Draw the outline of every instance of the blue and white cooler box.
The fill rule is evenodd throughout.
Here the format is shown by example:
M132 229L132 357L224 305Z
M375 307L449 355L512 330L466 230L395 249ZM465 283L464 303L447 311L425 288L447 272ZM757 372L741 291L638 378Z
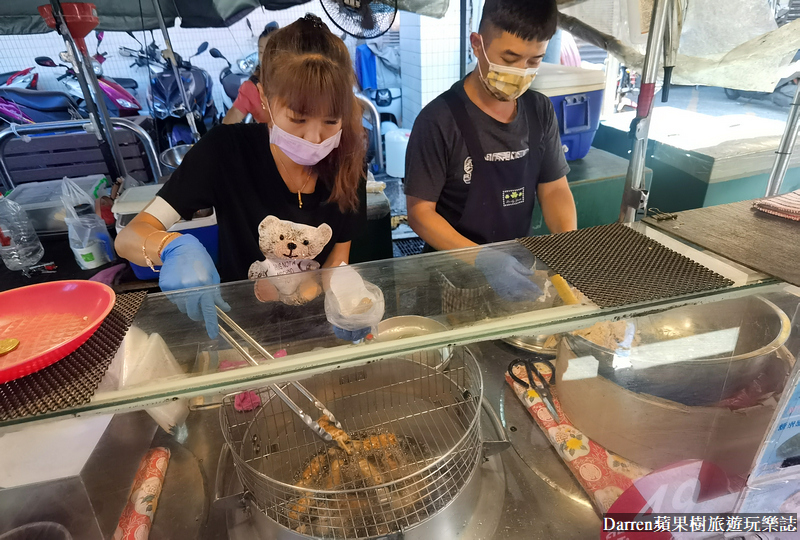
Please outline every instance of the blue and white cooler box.
M605 71L542 63L532 84L531 88L549 97L553 104L567 161L582 159L588 153L599 125L605 81Z
M125 191L115 202L112 208L117 223L116 228L118 232L149 204L156 195L163 185L159 184L131 188ZM209 253L214 263L218 263L218 229L215 211L209 217L195 218L189 221L180 221L170 228L168 232L179 232L195 236L203 245ZM132 270L139 280L150 280L157 279L158 275L149 268L131 263Z

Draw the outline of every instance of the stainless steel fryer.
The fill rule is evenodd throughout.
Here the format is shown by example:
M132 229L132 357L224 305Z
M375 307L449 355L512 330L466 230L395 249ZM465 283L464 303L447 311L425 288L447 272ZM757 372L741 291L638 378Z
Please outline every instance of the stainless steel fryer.
M312 433L269 387L256 391L262 404L254 411L236 411L234 395L225 397L220 413L222 429L239 478L252 503L267 517L278 538L314 537L352 539L372 538L410 531L431 520L454 501L471 481L486 449L497 450L499 446L481 442L480 423L482 380L477 362L466 348L457 348L445 371L418 360L388 359L358 367L324 373L303 381L306 387L328 405L352 439L366 441L373 437L394 437L389 468L380 456L370 462L371 477L362 476L334 486L309 485L302 479L314 462L323 473L352 467L351 459L338 454ZM282 390L295 399L296 387L286 384Z

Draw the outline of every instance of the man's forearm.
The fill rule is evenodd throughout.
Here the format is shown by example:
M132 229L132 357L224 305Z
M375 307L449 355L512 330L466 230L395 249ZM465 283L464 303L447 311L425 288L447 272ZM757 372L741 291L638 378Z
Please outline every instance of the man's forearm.
M451 224L435 211L425 210L421 211L409 211L409 225L424 241L437 250L448 250L464 248L476 246L477 244L468 239L456 231Z
M551 186L540 186L539 194L540 198L540 203L544 220L550 233L558 233L570 231L577 229L577 214L573 196L565 178L559 184L556 189L552 189Z

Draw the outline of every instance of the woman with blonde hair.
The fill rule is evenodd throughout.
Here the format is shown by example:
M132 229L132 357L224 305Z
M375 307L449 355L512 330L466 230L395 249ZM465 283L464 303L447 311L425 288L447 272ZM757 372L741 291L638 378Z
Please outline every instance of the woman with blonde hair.
M349 261L350 242L359 219L359 188L364 170L366 142L361 120L362 110L353 92L355 77L347 47L317 16L309 15L271 34L263 54L258 86L263 109L269 113L269 124L237 124L216 126L193 147L154 200L117 236L117 252L135 264L154 267L160 265L159 286L164 291L207 286L222 282L271 275L262 248L267 239L282 261L277 273L293 273L310 268L338 266ZM217 269L206 249L193 235L165 232L180 219L190 219L197 210L214 207L219 229L219 265ZM215 287L185 297L178 306L194 320L204 320L210 337L218 335L216 307L228 308ZM293 231L321 230L311 245L287 237L286 226Z

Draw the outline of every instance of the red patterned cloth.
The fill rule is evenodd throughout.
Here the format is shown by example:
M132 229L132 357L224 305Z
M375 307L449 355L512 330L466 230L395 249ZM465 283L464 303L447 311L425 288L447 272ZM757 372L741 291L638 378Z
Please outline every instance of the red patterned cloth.
M166 448L160 447L150 449L140 462L127 503L123 511L113 536L113 540L146 540L149 536L170 457L170 451Z
M761 211L777 216L796 221L800 221L800 190L796 190L779 196L758 200L753 203L753 207Z
M651 471L611 452L588 438L568 421L557 397L557 387L551 387L555 408L562 422L557 422L548 411L538 394L534 390L524 388L512 380L506 372L506 380L536 422L548 438L575 477L591 499L600 513L606 512L622 493L632 485L634 481L650 473ZM527 382L527 373L522 365L514 367L514 375ZM543 376L549 380L552 374L546 366L536 365Z

